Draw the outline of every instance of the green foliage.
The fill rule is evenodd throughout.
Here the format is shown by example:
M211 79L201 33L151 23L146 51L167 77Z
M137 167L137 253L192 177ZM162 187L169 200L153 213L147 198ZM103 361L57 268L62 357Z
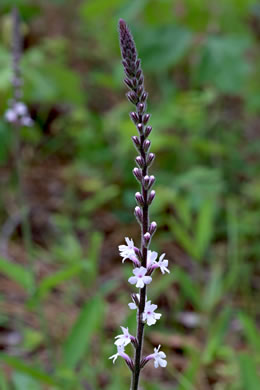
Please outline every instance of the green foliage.
M0 159L1 179L0 216L1 226L8 226L18 211L18 191L14 177L14 149L17 132L3 120L3 116L12 95L11 81L11 7L18 5L22 16L22 31L25 43L22 64L24 98L36 123L33 128L20 130L25 190L29 205L32 236L31 265L22 240L20 225L11 227L10 236L1 230L0 245L7 244L8 252L0 258L0 298L1 310L0 349L0 390L82 390L86 389L129 390L129 371L122 360L115 368L107 357L114 353L112 340L120 325L134 327L135 313L125 314L130 293L126 283L131 267L122 269L116 251L124 236L132 236L137 243L138 228L133 217L134 193L137 189L132 173L136 153L129 138L136 133L128 115L131 108L124 98L123 73L120 61L117 32L118 17L125 18L130 25L136 40L144 71L153 128L151 149L157 156L151 171L156 175L156 196L150 216L159 226L151 249L166 253L172 272L160 279L156 274L149 297L158 304L163 315L157 327L147 329L145 352L162 343L167 353L168 367L164 374L145 367L142 386L146 390L258 390L260 386L259 372L260 354L259 331L259 256L260 187L259 90L260 69L259 40L260 12L254 0L185 1L157 0L84 0L80 2L60 0L37 2L22 0L2 0L0 6L0 140Z

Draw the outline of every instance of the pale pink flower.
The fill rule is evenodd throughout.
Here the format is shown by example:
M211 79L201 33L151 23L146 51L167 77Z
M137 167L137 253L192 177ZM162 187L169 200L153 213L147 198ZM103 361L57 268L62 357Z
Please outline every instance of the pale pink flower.
M134 276L133 276L128 279L129 283L134 284L135 284L137 288L143 288L146 284L150 284L152 280L151 276L146 276L147 269L145 267L141 266L140 268L136 267L133 271Z

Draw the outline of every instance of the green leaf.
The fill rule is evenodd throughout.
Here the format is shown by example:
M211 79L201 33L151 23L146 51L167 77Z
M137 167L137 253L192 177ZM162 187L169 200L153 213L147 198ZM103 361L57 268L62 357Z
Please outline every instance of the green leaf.
M73 370L85 353L89 349L92 336L98 332L99 328L103 321L104 315L104 302L101 294L97 294L91 301L87 302L82 309L74 325L71 330L69 335L63 346L63 365L72 370Z
M241 353L238 358L239 362L240 370L240 375L242 382L242 388L248 390L259 390L260 388L260 378L258 374L258 370L252 356L246 353Z
M19 285L23 287L29 292L31 291L34 285L32 273L29 271L24 267L1 257L0 260L0 272L19 284Z
M242 325L245 336L249 342L254 351L260 356L260 344L259 331L256 325L251 317L250 317L246 314L242 312L240 312L238 316L239 320Z
M31 376L29 377L33 378L39 382L49 385L54 385L52 386L58 385L57 381L52 377L45 373L30 365L25 364L21 359L14 357L12 357L2 353L0 353L0 360L17 371L25 374Z
M203 204L199 212L195 229L195 236L196 250L198 259L202 259L211 241L213 234L214 221L215 209L216 199L212 198L210 199L206 199Z

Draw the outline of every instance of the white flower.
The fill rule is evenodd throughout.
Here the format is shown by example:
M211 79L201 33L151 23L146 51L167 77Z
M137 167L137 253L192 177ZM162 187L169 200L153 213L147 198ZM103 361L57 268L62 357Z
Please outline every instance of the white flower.
M16 121L17 119L17 115L15 111L16 110L10 109L8 109L5 113L5 117L6 121L11 122L11 123Z
M128 328L125 328L121 326L121 328L123 332L123 334L117 336L114 338L118 340L115 341L115 345L119 346L117 347L124 346L128 345L131 341L131 338L134 336L131 336L128 330Z
M21 120L21 124L24 126L29 127L33 126L34 123L32 119L28 116L24 117L22 117Z
M157 259L158 253L154 251L148 250L147 257L147 268L148 268L154 264L156 259Z
M14 106L14 109L17 115L23 116L27 115L28 110L26 105L25 104L21 102L17 102Z
M165 272L170 273L169 269L167 268L168 266L168 260L164 260L165 254L164 252L160 257L158 262L156 262L156 266L160 268L161 272L164 274Z
M128 245L119 245L118 249L119 247L120 256L123 257L122 263L123 261L123 264L125 260L128 259L132 260L133 256L134 258L136 257L134 249L134 244L133 240L126 237L125 240L127 244Z
M128 279L129 283L134 284L135 284L137 288L142 288L147 284L151 283L152 279L151 276L146 276L147 269L145 267L141 266L139 269L138 267L133 270L133 274L136 276L133 276Z
M143 316L143 321L146 321L147 325L150 326L156 323L156 320L159 320L161 316L161 314L159 313L155 313L155 309L156 310L158 306L154 304L153 303L152 305L150 300L146 302L144 311Z
M114 364L117 358L123 354L124 354L124 347L122 344L121 346L117 346L117 353L109 357L109 359L113 359L113 364Z
M154 354L150 355L150 357L154 359L154 367L157 368L160 366L162 367L166 367L167 365L167 361L163 359L167 358L166 357L166 354L164 352L160 351L159 351L161 346L159 344L158 348L154 348Z

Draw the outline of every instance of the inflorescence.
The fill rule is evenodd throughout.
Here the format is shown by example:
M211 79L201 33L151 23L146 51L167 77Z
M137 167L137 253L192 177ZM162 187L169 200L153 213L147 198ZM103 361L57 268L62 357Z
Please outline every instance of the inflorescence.
M155 177L149 174L149 169L155 159L155 155L148 150L150 150L151 142L148 138L153 128L148 124L150 118L150 114L146 113L146 104L148 95L144 88L144 79L140 60L137 56L137 52L133 38L124 20L120 19L119 24L120 46L124 71L126 76L124 81L129 90L126 95L128 99L135 107L135 111L130 113L130 117L135 125L139 135L132 137L134 145L139 153L135 160L137 165L133 170L133 174L140 185L140 192L136 192L135 197L137 204L134 211L135 216L141 228L141 244L140 249L136 247L133 240L125 237L126 245L119 245L119 251L123 264L127 258L131 261L134 267L132 276L128 278L129 283L140 289L138 293L132 295L132 301L129 305L130 310L137 310L137 326L136 337L130 334L128 328L121 327L123 333L116 337L115 345L117 346L117 353L110 357L114 363L119 356L123 358L132 372L132 377L131 390L137 390L139 381L140 372L147 362L153 359L155 368L160 367L166 367L167 364L165 352L160 351L160 346L154 349L154 353L144 357L142 355L144 329L145 323L149 326L153 325L160 319L161 314L156 312L158 306L151 303L151 300L147 300L146 287L152 283L152 275L155 269L159 269L163 274L170 272L168 268L168 261L163 253L158 260L158 253L149 249L152 237L158 227L155 221L150 223L149 216L149 207L152 203L155 196L155 191L151 189L155 181ZM135 356L133 361L125 351L125 347L129 344L132 344L135 350Z

